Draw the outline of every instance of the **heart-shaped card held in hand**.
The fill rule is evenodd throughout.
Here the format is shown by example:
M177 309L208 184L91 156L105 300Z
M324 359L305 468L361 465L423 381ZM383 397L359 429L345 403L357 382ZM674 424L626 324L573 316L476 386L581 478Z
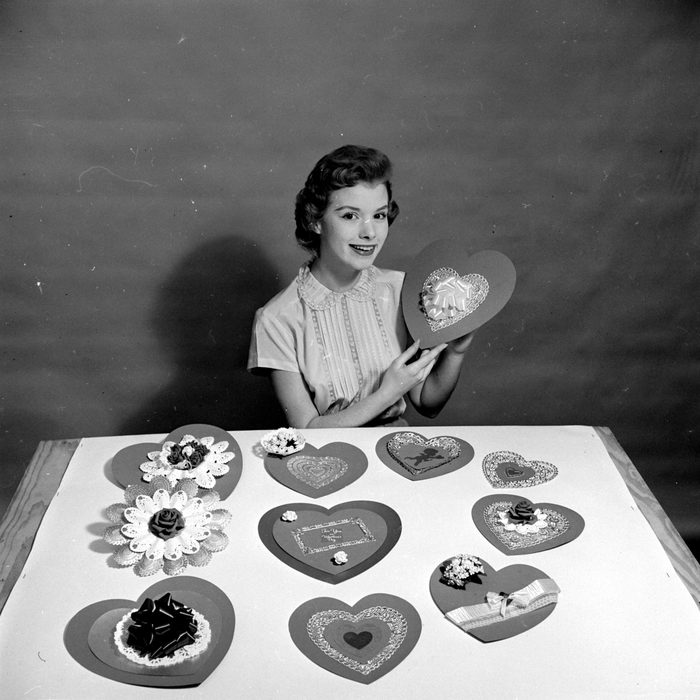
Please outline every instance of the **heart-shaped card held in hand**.
M412 431L402 431L383 436L376 445L376 453L385 465L407 479L415 481L433 478L452 472L468 464L474 456L474 450L470 444L460 438L445 436L427 438L420 434Z
M539 485L550 481L558 475L558 468L553 464L546 462L534 460L527 460L518 453L507 451L498 451L490 453L483 459L482 468L485 477L494 488L511 488L516 487L521 488Z
M432 573L429 586L433 600L448 620L482 642L499 641L522 633L539 624L552 613L558 600L559 587L545 572L530 566L517 564L496 570L484 560L474 556L458 555L442 562Z
M266 454L264 458L265 469L276 480L286 486L308 497L317 498L333 493L356 481L367 470L368 460L363 451L349 443L335 442L317 448L307 442L301 450L289 455Z
M168 688L198 686L214 671L229 649L234 634L235 614L229 598L219 588L204 579L183 576L157 582L145 590L136 602L123 599L104 600L87 606L71 618L64 631L64 645L74 660L92 672L115 681L135 685Z
M405 321L413 340L420 340L420 348L431 348L441 343L453 340L474 331L501 311L512 295L515 286L516 274L513 264L508 257L497 251L482 251L470 255L453 241L438 241L429 245L418 255L406 274L402 290L402 306Z
M190 424L179 428L168 434L162 443L140 443L128 446L116 453L112 460L111 467L112 474L118 485L125 487L143 482L149 482L157 476L165 476L174 487L182 479L193 479L201 489L216 489L222 499L227 498L234 490L240 478L242 470L242 453L235 439L227 432L218 427L204 424Z
M292 503L279 506L268 511L259 521L258 532L263 543L278 559L292 568L320 580L334 584L351 578L367 570L386 556L398 541L401 531L401 520L394 510L383 504L371 501L353 501L340 504L328 509L310 503Z
M520 555L544 551L555 548L570 542L580 535L585 525L584 519L576 512L561 505L549 503L535 503L523 497L510 494L486 496L478 500L472 508L472 517L476 526L485 538L505 555Z
M379 593L366 596L352 606L331 597L315 598L300 605L292 614L289 621L289 629L293 642L306 657L317 665L340 676L360 683L369 684L392 670L406 658L418 641L422 626L420 616L413 606L403 599L392 595Z

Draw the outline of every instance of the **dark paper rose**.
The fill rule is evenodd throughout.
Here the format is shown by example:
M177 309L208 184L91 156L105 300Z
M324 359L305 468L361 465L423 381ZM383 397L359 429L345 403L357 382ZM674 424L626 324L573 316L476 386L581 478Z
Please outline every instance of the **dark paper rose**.
M534 513L533 506L526 501L520 501L509 509L508 516L511 521L519 523L532 523L536 521L537 517Z
M171 508L164 508L154 514L149 521L149 531L161 539L166 540L176 536L185 526L184 518L178 509Z
M170 464L177 465L182 469L191 469L197 467L209 453L209 449L204 445L198 442L190 441L183 445L177 444L172 446L168 461Z

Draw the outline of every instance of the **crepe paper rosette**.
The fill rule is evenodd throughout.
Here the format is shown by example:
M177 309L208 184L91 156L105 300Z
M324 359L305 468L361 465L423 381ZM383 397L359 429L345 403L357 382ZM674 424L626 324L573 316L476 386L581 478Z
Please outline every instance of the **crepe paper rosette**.
M109 599L90 604L72 617L64 630L64 644L72 658L91 672L112 680L133 685L157 687L187 687L199 685L214 671L229 649L235 629L235 613L230 601L223 591L208 581L193 577L182 576L160 581L147 588L136 601L124 599Z
M522 633L539 624L552 613L557 603L560 590L557 584L544 572L531 566L516 564L496 571L487 561L475 556L461 554L444 561L432 572L429 585L432 599L448 620L467 633L483 642L499 641Z
M282 440L271 436L270 441L260 441L264 448L266 443L276 451L264 455L265 469L275 480L291 489L311 498L317 498L331 494L356 481L367 470L368 460L363 451L353 445L342 442L333 442L318 448L308 443L291 438L297 447L292 452L283 447L281 451L278 445ZM287 436L282 438L286 441L291 439ZM280 429L286 431L291 429Z
M486 478L494 488L511 488L516 487L521 488L539 485L552 480L557 476L558 470L555 465L547 462L535 460L528 460L519 454L511 451L496 451L486 455L482 463L482 469Z
M506 555L520 555L544 551L558 547L574 540L581 534L585 525L584 519L576 512L561 505L550 503L535 503L521 496L507 494L503 495L490 495L477 500L472 509L472 517L477 528L488 541Z
M149 482L159 476L167 478L171 486L175 486L182 479L194 480L199 488L208 489L216 488L223 500L232 493L240 478L242 469L242 453L236 441L225 431L217 427L203 424L190 424L179 428L168 435L162 443L140 443L123 448L113 456L111 467L112 474L119 486L124 487L141 482Z
M327 597L315 598L300 605L292 614L289 621L289 631L295 645L313 663L340 676L360 683L369 684L383 676L401 663L414 648L420 636L422 627L420 616L414 607L404 599L389 594L377 593L362 598L352 607L342 601Z
M457 470L469 463L474 455L474 449L469 443L457 437L443 436L428 438L413 431L400 431L384 436L376 443L376 453L383 463L398 474L412 481L424 480L440 476Z
M500 252L488 250L469 255L462 246L454 242L443 240L430 244L415 258L415 262L407 271L402 290L402 308L407 327L414 340L420 340L421 348L431 348L441 343L453 340L474 331L501 311L512 295L515 286L516 276L515 268L509 258Z
M209 563L214 552L222 551L228 545L228 537L223 531L232 518L228 510L216 507L219 502L218 492L210 490L201 492L193 480L181 480L176 487L171 487L166 477L158 476L151 483L128 486L124 493L124 502L111 505L107 510L108 519L114 524L106 529L103 539L115 548L112 561L120 567L133 567L138 576L149 576L161 570L171 576L179 574L189 565L200 567Z
M308 503L294 503L281 505L268 511L259 521L258 530L262 542L273 555L292 568L314 578L333 584L349 579L365 571L385 557L398 541L401 531L401 521L396 511L381 503L370 501L351 501L327 508Z

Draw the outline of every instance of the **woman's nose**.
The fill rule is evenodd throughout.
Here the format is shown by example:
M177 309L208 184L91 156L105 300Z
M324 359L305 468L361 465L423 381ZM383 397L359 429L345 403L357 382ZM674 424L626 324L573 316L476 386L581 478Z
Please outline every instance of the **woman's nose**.
M364 238L373 238L375 234L374 229L374 225L372 219L368 218L369 219L362 220L362 224L361 235Z

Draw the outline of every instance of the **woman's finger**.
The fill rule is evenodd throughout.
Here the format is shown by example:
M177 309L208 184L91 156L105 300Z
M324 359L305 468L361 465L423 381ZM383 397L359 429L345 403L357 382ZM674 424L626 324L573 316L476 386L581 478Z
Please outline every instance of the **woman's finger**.
M398 364L406 364L413 356L418 351L419 347L419 340L417 340L411 345L396 358L394 362Z

